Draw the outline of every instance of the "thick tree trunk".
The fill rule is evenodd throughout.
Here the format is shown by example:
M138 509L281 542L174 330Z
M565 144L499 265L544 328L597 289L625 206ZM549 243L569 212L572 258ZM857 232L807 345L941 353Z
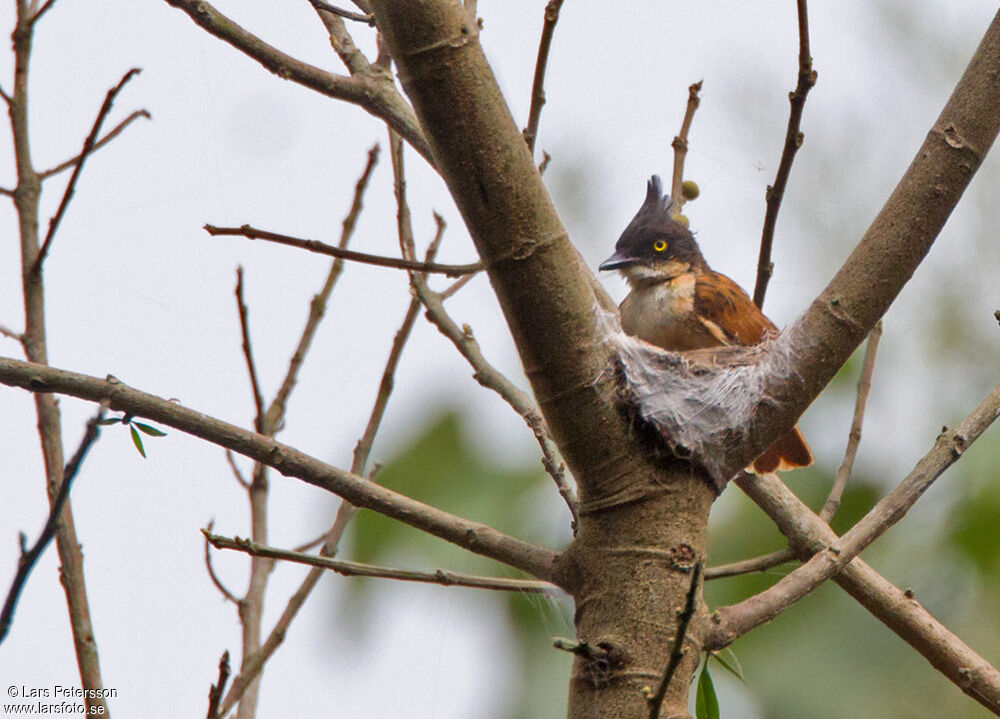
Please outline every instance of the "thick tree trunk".
M590 659L577 658L570 687L570 717L632 717L648 715L646 688L655 688L668 661L680 610L684 605L694 565L704 559L706 525L713 494L703 476L685 463L656 461L634 435L617 399L617 354L601 316L611 305L569 241L479 45L477 28L459 3L378 0L372 4L380 28L398 67L403 86L413 103L439 172L447 183L482 257L549 427L580 487L581 514L575 542L563 557L559 581L575 597L578 634L597 654ZM662 717L685 716L690 677L697 663L698 651L688 651L664 703Z

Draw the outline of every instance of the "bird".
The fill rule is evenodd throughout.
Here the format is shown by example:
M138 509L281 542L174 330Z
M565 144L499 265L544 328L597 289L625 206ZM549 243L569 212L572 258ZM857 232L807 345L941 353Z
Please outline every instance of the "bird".
M665 350L682 352L695 349L737 345L751 346L778 334L777 328L752 301L745 291L731 278L712 270L704 258L692 233L671 214L671 198L663 194L661 179L655 175L648 181L645 201L616 243L614 253L599 266L599 270L618 270L628 282L631 290L619 307L622 330L626 333ZM758 475L810 466L813 461L812 451L796 426L773 443L747 468Z

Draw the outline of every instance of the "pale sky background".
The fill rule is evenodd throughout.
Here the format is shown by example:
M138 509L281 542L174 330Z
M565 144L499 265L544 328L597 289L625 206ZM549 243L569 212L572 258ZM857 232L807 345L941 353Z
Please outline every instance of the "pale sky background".
M259 370L267 399L273 395L328 263L301 251L204 234L202 224L254 226L334 242L369 147L379 141L384 151L352 246L370 253L397 253L385 128L361 110L278 79L162 1L87 3L61 0L39 25L32 64L31 124L36 167L47 168L77 153L108 88L131 66L143 69L119 96L107 128L138 107L153 113L89 161L46 266L50 361L55 366L120 380L246 427L253 413L233 298L234 268L243 265ZM693 126L687 172L703 193L686 211L712 266L752 289L766 186L777 167L796 70L797 43L794 2L566 2L552 49L538 146L554 156L545 177L573 240L595 269L641 202L649 174L670 175L670 141L680 125L689 83L703 78L702 104ZM202 716L221 650L239 651L239 624L204 572L201 528L213 517L221 533L247 535L247 505L219 450L176 432L147 443L147 461L137 455L123 428L111 426L91 453L72 494L105 684L120 693L108 706L117 716ZM816 3L811 8L812 54L820 77L804 111L805 144L796 162L778 228L766 312L782 327L806 309L862 234L919 146L996 10L984 1ZM504 688L515 661L489 602L471 591L400 586L378 596L373 632L360 646L335 639L327 606L348 580L330 580L305 608L265 673L259 716L505 717L510 705ZM962 417L997 380L997 244L968 245L965 238L984 231L978 207L997 205L995 152L950 222L928 260L890 313L868 423L860 466L892 483L926 451L940 427ZM404 274L355 264L345 270L292 399L282 440L343 468L364 426L389 346L409 300ZM467 365L438 333L421 319L405 354L374 460L390 460L440 408L461 407L471 436L495 462L523 468L536 461L534 443L518 416L477 386ZM11 635L0 649L0 686L50 687L78 682L54 547L36 568L22 596ZM47 512L30 395L0 387L0 587L14 575L18 530L36 537ZM519 127L525 122L544 3L481 1L482 41ZM272 44L319 67L343 71L307 1L219 0L216 7ZM409 188L418 237L424 245L433 233L432 209L450 222L439 261L473 262L475 253L441 181L410 151ZM291 547L328 526L335 499L289 478L272 477L272 544ZM455 319L472 325L487 357L525 385L516 355L485 278L479 277L449 304ZM21 329L20 272L13 207L0 204L0 325ZM801 423L822 463L836 467L847 433L851 408L819 399ZM965 334L992 345L988 359L930 378L922 360L923 346ZM952 278L962 321L946 328L926 300L942 277ZM273 574L265 632L304 573L299 567L281 567ZM71 453L94 406L63 398L64 440ZM242 589L246 565L240 556L219 556L216 565L233 587ZM0 142L0 185L14 186L12 149L6 132ZM60 197L65 175L45 186L43 225ZM13 60L0 52L0 85L10 91ZM564 516L554 490L537 521ZM13 2L0 5L0 32L13 28ZM21 358L17 343L0 337L0 354ZM740 689L720 680L734 713ZM603 277L616 299L625 295L620 279ZM368 49L372 40L360 26L354 36ZM554 616L552 634L571 632Z

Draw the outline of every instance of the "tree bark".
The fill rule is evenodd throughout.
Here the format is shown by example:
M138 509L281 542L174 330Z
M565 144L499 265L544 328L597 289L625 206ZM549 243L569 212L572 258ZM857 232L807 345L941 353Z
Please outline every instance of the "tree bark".
M611 306L567 236L483 54L474 23L459 3L382 0L371 3L380 29L398 67L402 84L416 111L438 169L456 201L487 270L546 421L578 483L581 511L575 541L561 559L560 583L575 597L577 634L600 656L576 660L570 691L570 717L639 716L649 713L644 688L656 686L666 664L694 565L705 557L705 527L713 495L703 474L681 461L656 459L635 436L617 398L617 354L600 314ZM669 689L662 716L686 716L687 694L699 653L689 650ZM700 607L689 635L695 636L705 614Z

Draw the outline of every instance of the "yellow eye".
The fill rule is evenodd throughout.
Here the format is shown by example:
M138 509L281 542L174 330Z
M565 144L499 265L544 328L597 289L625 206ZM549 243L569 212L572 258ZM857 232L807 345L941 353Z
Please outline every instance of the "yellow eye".
M661 252L665 250L667 246L666 241L662 240L658 240L653 243L653 249L657 252Z

